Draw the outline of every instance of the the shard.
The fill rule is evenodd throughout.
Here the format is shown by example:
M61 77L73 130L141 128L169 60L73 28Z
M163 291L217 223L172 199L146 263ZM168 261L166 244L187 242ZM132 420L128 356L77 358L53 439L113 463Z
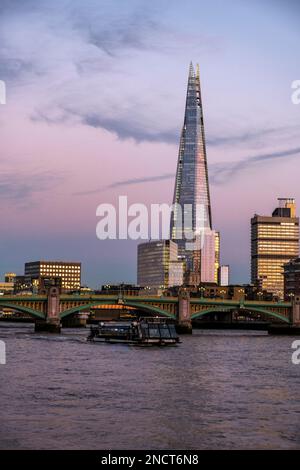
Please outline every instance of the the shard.
M217 235L212 229L211 205L210 200L207 161L203 114L200 84L199 65L195 70L191 62L189 70L184 122L181 134L173 202L175 208L171 220L171 238L179 245L179 253L186 261L187 270L195 272L203 270L208 261L211 266L213 256L211 247L215 245L215 239ZM201 216L202 233L206 233L207 246L193 249L190 241L194 241L198 229L199 215L198 211L200 207ZM213 261L214 266L215 270L215 261Z

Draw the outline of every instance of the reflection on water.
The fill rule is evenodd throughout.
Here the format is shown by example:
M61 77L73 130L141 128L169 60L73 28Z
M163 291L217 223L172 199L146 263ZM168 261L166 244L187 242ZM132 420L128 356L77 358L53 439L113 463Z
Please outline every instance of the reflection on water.
M34 334L32 324L17 325L1 323L0 338L6 342L7 364L0 367L1 381L0 448L21 449L80 449L153 449L282 448L291 449L300 448L300 404L299 399L300 367L291 364L291 344L294 338L269 336L261 332L197 331L191 336L183 337L183 344L174 348L140 348L135 346L96 344L86 342L87 330L64 330L61 336Z

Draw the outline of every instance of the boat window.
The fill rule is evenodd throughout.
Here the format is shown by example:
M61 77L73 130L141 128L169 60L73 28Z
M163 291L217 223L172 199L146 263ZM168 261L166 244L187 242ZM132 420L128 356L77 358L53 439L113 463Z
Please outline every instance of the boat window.
M142 324L141 327L141 329L143 337L144 337L148 338L149 336L148 325L144 324Z
M160 337L160 332L158 327L153 327L151 324L151 327L149 329L149 336L152 337Z
M163 328L165 329L161 329L161 337L164 338L169 338L171 337L170 332L168 328Z

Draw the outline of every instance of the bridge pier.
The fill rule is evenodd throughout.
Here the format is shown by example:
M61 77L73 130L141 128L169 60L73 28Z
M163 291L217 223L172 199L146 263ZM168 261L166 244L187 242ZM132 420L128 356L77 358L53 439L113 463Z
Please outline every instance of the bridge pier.
M296 296L293 300L289 318L290 322L288 325L280 326L282 325L270 325L268 329L269 334L293 335L300 335L300 296Z
M190 309L190 299L189 292L183 289L178 292L178 308L176 322L176 329L179 334L192 334L192 325Z
M59 320L57 321L49 320L51 321L43 320L36 320L35 325L35 332L43 332L59 334L61 331L61 325Z
M60 333L61 331L60 311L59 306L60 305L59 288L57 287L50 287L48 291L47 299L47 303L46 320L37 320L35 324L35 331L37 332Z
M82 311L80 314L76 314L69 316L66 318L62 320L62 327L65 328L85 328L87 323L87 319L89 315L89 312L82 313Z

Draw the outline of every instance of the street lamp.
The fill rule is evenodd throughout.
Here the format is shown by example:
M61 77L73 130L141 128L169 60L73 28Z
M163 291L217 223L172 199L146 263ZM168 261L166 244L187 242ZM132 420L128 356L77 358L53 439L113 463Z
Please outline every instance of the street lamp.
M201 298L203 298L205 290L206 290L205 287L201 286L199 289L201 296Z
M223 290L220 290L221 297L223 300L226 293L226 290L222 289Z

